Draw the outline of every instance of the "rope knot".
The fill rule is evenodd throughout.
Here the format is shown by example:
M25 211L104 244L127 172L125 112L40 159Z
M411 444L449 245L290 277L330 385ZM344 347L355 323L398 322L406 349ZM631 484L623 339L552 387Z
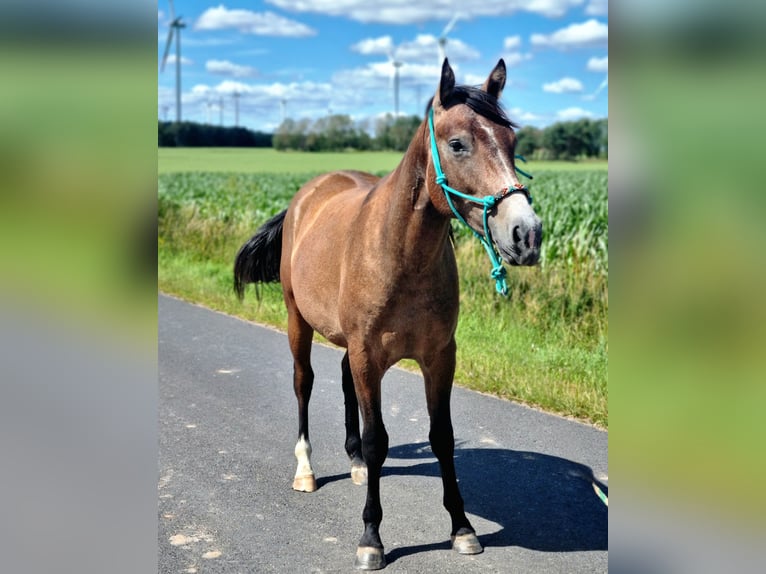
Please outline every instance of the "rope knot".
M506 271L502 264L499 264L491 269L490 275L493 279L498 280L503 280L506 276Z
M447 183L447 179L445 175L443 173L439 173L436 177L436 183L439 185L443 185Z
M499 294L503 296L507 296L508 292L508 286L505 278L506 276L506 271L502 264L497 264L499 265L493 267L490 273L491 277L495 279L496 285L496 290Z

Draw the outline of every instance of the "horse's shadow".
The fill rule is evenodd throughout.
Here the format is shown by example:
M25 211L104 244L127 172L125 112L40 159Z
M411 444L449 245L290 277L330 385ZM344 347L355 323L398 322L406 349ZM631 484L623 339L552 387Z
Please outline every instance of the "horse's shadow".
M594 483L608 496L608 488L596 479L589 467L563 458L532 452L495 448L462 448L456 446L455 463L466 512L500 525L498 532L478 536L483 545L489 547L517 546L547 552L608 550L608 510L593 488ZM391 446L382 476L417 476L440 477L439 466L427 442ZM445 542L436 544L395 549L387 555L389 561L410 554L445 547ZM422 461L407 465L395 465L395 460ZM341 476L320 479L320 484L336 480Z

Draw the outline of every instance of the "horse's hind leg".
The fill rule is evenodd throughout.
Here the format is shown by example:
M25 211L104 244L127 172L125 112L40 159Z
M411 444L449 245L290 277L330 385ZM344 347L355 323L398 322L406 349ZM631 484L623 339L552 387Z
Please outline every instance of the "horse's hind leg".
M318 488L310 459L311 453L311 446L309 440L308 408L313 385L314 375L310 361L313 330L303 318L294 306L288 305L288 333L289 345L294 358L294 390L297 398L299 423L298 430L298 441L295 448L295 454L297 461L297 468L292 488L297 491L312 492Z
M345 403L345 420L346 432L345 449L351 461L351 479L354 484L363 485L367 484L367 468L362 456L361 447L361 440L359 422L359 409L350 366L348 352L346 352L342 361L342 385Z
M432 449L440 464L444 491L443 503L451 518L452 524L451 536L454 550L462 554L474 554L481 553L483 549L464 511L464 503L458 487L454 462L454 435L450 411L450 398L455 366L455 344L453 340L448 346L420 365L423 371L430 422L429 438Z

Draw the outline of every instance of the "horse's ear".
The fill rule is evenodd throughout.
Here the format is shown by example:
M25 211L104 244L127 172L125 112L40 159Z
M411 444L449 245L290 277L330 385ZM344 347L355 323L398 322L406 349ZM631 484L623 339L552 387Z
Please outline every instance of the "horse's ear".
M455 86L455 76L447 58L445 58L442 67L440 83L434 101L434 107L436 107L443 102L447 101Z
M498 99L500 98L506 82L506 67L503 59L501 58L484 83L481 89Z

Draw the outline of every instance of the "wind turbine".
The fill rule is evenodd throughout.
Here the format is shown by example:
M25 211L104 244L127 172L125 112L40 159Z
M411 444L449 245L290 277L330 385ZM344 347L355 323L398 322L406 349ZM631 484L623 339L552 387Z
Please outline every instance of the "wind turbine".
M440 68L443 62L446 57L446 45L448 40L447 35L452 29L460 17L460 14L455 14L453 17L445 27L441 33L437 41L439 53L439 60L438 64Z
M182 20L181 16L176 17L172 0L169 0L171 19L165 50L161 65L161 72L164 70L173 38L175 33L176 45L176 122L181 122L181 29L187 26Z
M233 96L235 104L235 127L239 127L239 100L241 96L241 93L237 91L233 92Z
M283 124L286 118L286 111L287 99L283 97L280 101L281 119L281 120Z
M393 68L393 88L394 96L395 118L399 116L399 86L400 82L399 73L399 69L402 67L403 63L395 58L395 51L389 51L388 55L390 64Z

